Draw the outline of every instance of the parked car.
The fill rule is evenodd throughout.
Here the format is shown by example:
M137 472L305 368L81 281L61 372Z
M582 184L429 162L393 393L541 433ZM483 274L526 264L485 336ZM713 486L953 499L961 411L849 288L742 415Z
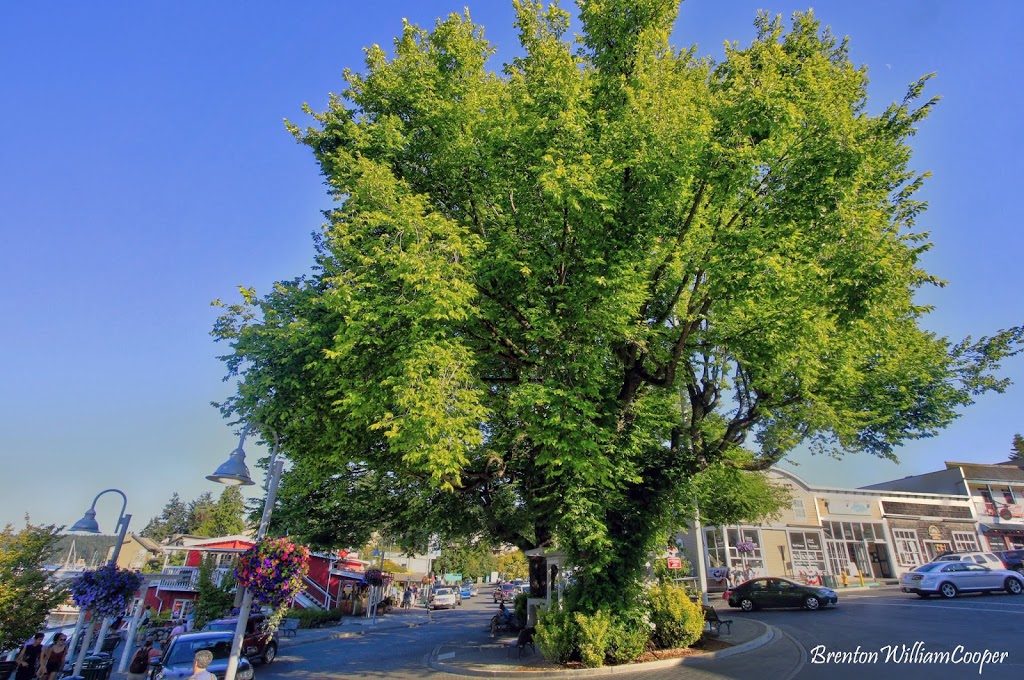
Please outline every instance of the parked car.
M936 557L932 562L961 561L972 561L978 564L994 569L1005 569L1006 566L1002 560L993 553L989 552L949 552Z
M1003 562L1006 569L1016 571L1024 576L1024 550L1017 549L995 553Z
M817 610L824 606L835 606L838 602L838 597L833 590L818 586L805 585L784 578L770 577L749 580L725 592L723 596L731 607L738 607L745 611L751 611L758 608L789 607L801 607L811 610Z
M990 569L970 560L948 561L933 562L920 566L901 576L900 583L902 592L917 594L920 598L926 598L933 594L938 594L945 598L953 598L962 592L990 592L1004 590L1011 594L1018 595L1024 592L1024 576L1016 572L1003 569Z
M224 679L234 633L221 631L204 631L179 635L170 642L162 655L151 662L150 680L178 680L189 678L193 673L193 664L195 653L201 650L210 650L213 654L213 660L207 669L219 680ZM254 670L246 656L239 657L236 676L237 680L254 680Z
M264 664L271 664L276 657L279 645L279 635L276 630L271 634L266 631L266 616L262 614L253 614L248 619L241 653L250 658L259 660ZM204 626L203 631L225 631L233 634L238 622L237 617L212 620Z
M430 607L435 610L445 608L456 608L459 603L455 589L447 587L441 587L434 590L431 596Z
M513 601L518 593L518 589L517 586L511 583L505 583L495 588L492 594L494 603L509 601Z

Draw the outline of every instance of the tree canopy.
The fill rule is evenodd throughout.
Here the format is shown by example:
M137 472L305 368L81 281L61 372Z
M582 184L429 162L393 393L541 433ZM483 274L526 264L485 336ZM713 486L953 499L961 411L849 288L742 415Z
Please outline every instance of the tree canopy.
M221 406L227 416L269 424L280 434L297 480L289 494L338 494L358 467L429 518L437 504L455 503L498 538L525 548L557 542L578 566L588 609L629 598L647 555L690 492L692 477L715 466L765 470L803 443L832 454L867 454L891 459L902 442L935 434L981 393L1007 386L995 373L1001 359L1020 351L1021 328L954 343L923 328L928 309L913 300L919 287L941 283L920 267L929 236L915 225L926 205L915 197L926 177L911 170L909 140L936 100L923 98L927 76L876 116L867 112L867 70L851 63L846 46L808 13L796 13L787 29L780 18L761 13L751 45L729 44L720 63L668 44L678 0L613 0L581 2L579 42L568 39L569 15L559 7L515 1L522 54L496 73L488 69L494 50L468 15L450 15L428 30L407 23L390 53L375 45L367 49L364 71L345 70L345 88L307 129L289 125L297 140L311 149L337 202L316 242L316 273L278 284L262 297L250 289L218 319L213 335L230 343L227 370L239 379L238 393Z
M54 558L60 531L64 528L51 525L32 525L27 518L25 528L16 531L9 523L0 532L0 653L19 647L41 629L50 610L63 603L67 596L66 584L53 580L44 565Z

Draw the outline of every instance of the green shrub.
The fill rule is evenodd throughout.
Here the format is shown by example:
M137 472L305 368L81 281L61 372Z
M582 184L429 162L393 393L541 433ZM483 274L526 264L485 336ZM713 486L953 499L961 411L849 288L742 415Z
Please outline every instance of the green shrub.
M328 622L339 621L343 615L340 609L325 610L307 609L291 609L284 613L284 618L294 618L300 621L299 628L313 628Z
M526 593L520 593L516 595L514 602L514 613L518 621L520 627L526 627L528 616L528 608L527 601L530 595Z
M692 602L683 588L670 585L653 586L647 594L650 605L650 619L654 626L652 639L657 647L665 649L688 647L700 638L704 625L703 612L699 603Z
M593 616L588 616L580 612L574 612L574 618L577 628L577 639L579 656L584 666L593 668L602 666L604 661L609 631L612 621L611 616L603 610L599 610Z
M538 619L534 639L544 656L550 661L557 663L564 663L573 659L577 652L576 629L573 617L568 611L559 609L557 605L538 610Z
M650 640L651 634L651 623L645 611L631 610L615 614L612 618L607 638L605 652L606 660L610 665L626 664L631 663L645 651Z

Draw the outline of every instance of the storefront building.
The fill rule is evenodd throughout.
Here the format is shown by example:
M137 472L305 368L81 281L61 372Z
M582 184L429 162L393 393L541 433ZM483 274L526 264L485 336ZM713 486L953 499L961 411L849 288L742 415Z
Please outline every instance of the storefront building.
M975 550L998 551L1013 549L1024 549L1024 469L1011 462L990 465L969 463L945 462L945 469L872 485L866 488L877 490L923 491L964 494L970 498L975 524L969 533L974 534ZM951 536L951 550L968 550L972 542L961 528L957 536ZM931 540L936 544L945 542L944 538Z
M965 494L950 494L814 487L787 470L776 468L768 472L776 483L787 486L791 494L791 505L772 521L758 525L710 526L703 529L709 592L719 592L751 578L771 575L787 577L810 584L841 583L844 573L848 582L874 582L899 578L900 574L928 561L941 552L978 540L971 501ZM680 543L690 557L698 553L693 531L679 535Z

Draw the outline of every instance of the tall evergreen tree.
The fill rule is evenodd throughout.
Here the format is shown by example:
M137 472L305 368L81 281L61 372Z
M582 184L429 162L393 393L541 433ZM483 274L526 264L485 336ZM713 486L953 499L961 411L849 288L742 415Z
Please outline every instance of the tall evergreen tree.
M206 491L188 505L187 522L187 533L199 536L213 537L218 534L216 519L216 504L212 492Z
M188 533L188 508L180 498L178 493L174 492L159 516L152 518L140 534L155 541L161 541L173 535Z
M212 522L215 536L224 536L242 533L246 527L246 503L238 486L229 486L223 489L212 511Z
M1018 433L1014 435L1011 451L1010 460L1020 465L1024 465L1024 436Z

